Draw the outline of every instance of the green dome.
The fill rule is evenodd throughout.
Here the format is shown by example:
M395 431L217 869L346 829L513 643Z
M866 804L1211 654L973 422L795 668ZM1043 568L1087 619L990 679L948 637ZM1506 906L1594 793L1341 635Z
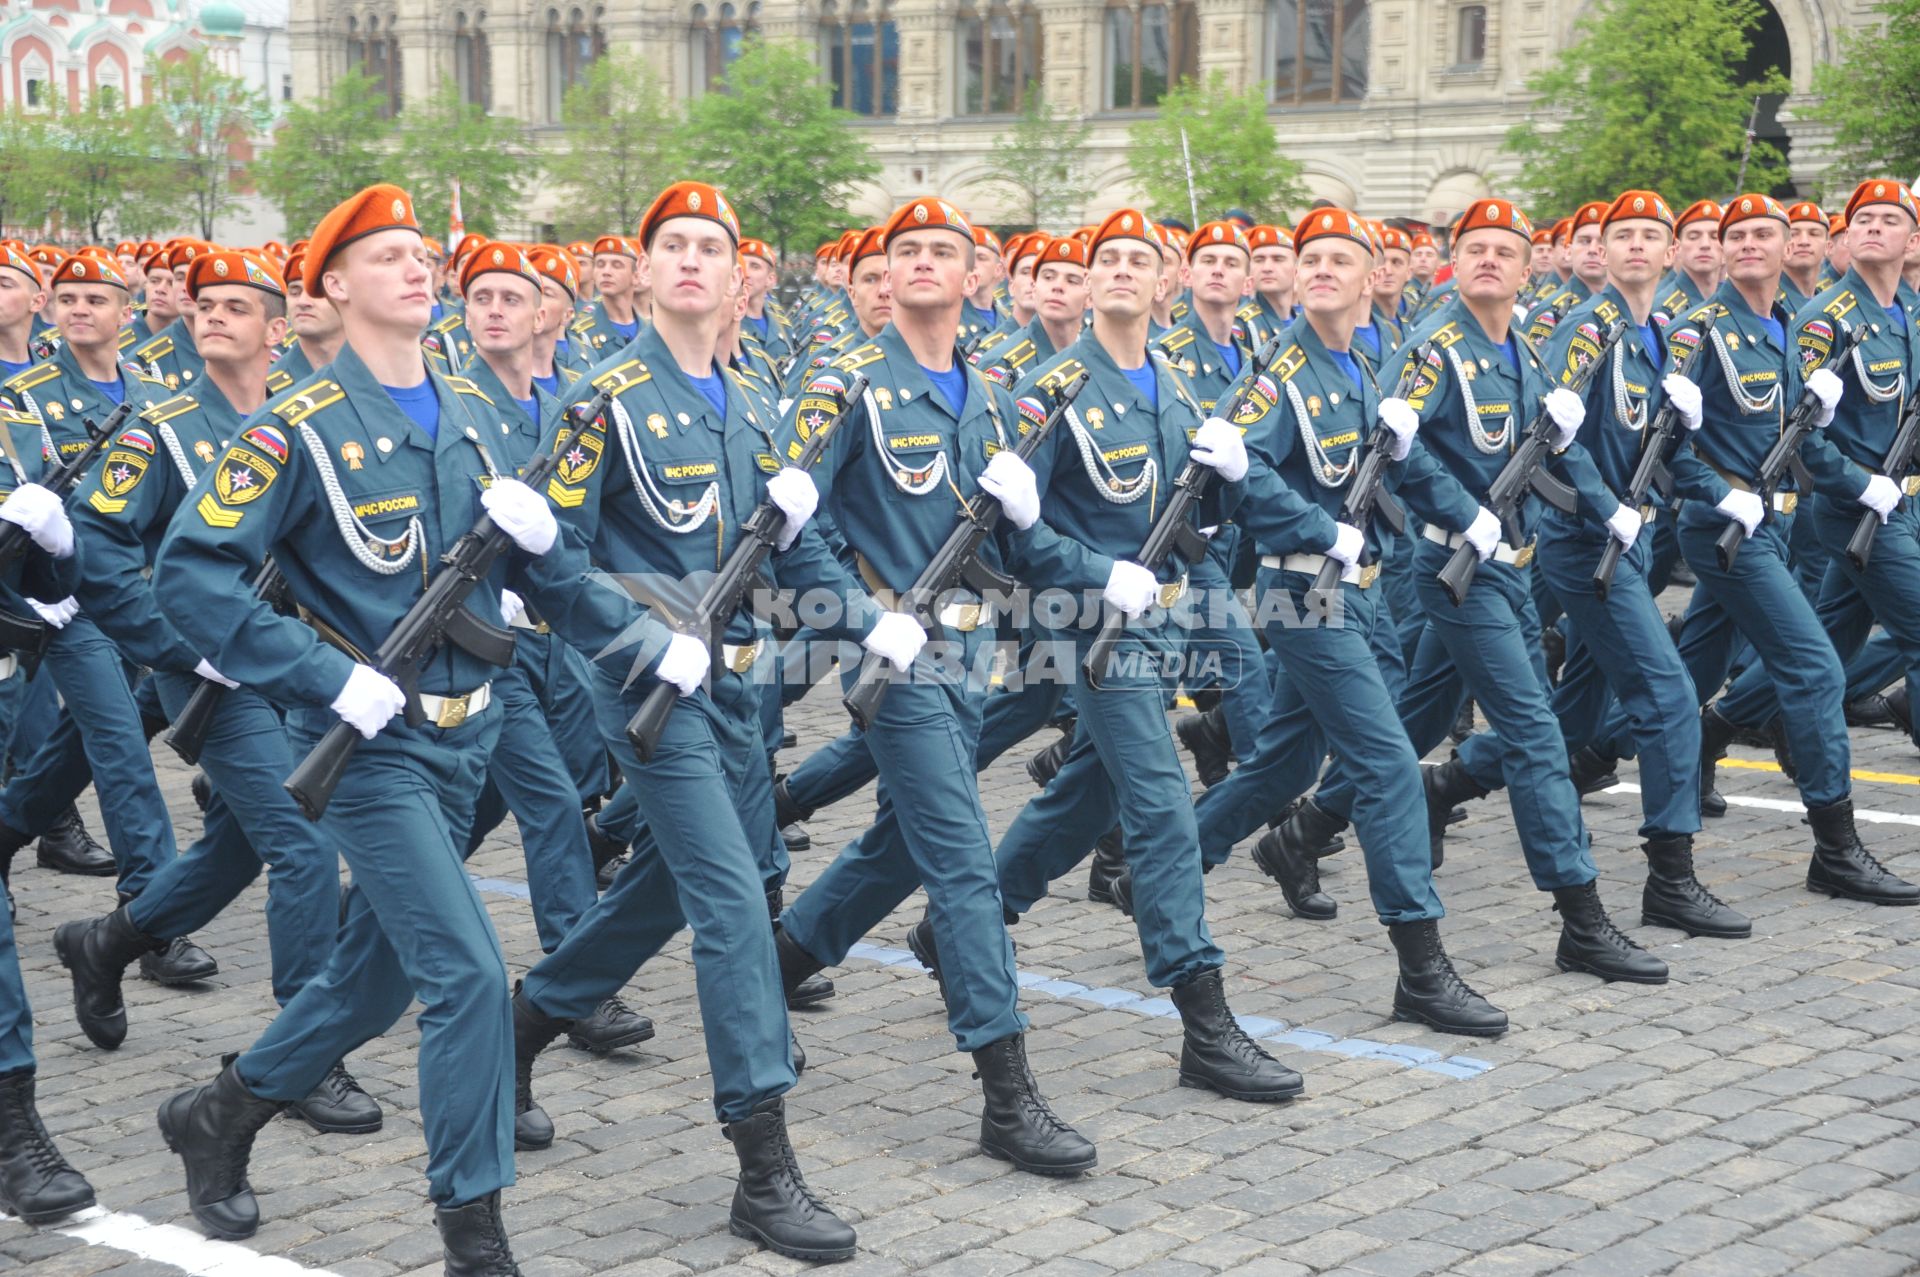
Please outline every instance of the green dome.
M200 8L198 15L198 24L203 34L209 37L221 37L238 38L242 36L246 18L245 12L238 5L219 0L213 0Z

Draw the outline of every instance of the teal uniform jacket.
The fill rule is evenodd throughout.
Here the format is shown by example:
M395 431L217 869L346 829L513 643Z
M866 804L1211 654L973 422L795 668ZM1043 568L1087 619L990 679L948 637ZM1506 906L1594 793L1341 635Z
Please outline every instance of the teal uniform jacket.
M0 382L0 411L30 414L43 432L41 441L52 455L63 459L85 449L88 440L85 419L102 424L118 405L81 372L70 349L62 345L50 359ZM122 394L135 404L135 410L169 396L166 386L132 363L120 365Z
M1439 311L1457 295L1457 283L1452 279L1433 285L1403 326L1407 332L1423 324ZM1522 301L1530 301L1529 295L1522 293Z
M783 397L794 398L813 376L868 340L860 325L850 317L843 326L830 332L824 329L816 332L806 351L788 370L783 386Z
M1833 367L1846 388L1824 433L1842 455L1857 467L1851 489L1829 494L1856 497L1870 475L1881 472L1898 427L1903 407L1914 392L1916 376L1920 376L1920 321L1914 317L1920 297L1904 280L1898 284L1893 305L1905 318L1900 327L1851 268L1845 276L1794 315L1788 334L1794 357L1788 360L1788 405L1799 397L1805 377L1824 365L1848 326L1867 325L1870 334L1851 359ZM1816 491L1829 491L1816 482Z
M296 342L284 349L274 364L274 372L283 373L292 381L299 381L310 377L315 370L311 361L300 344Z
M776 366L789 358L793 349L793 338L790 323L782 312L768 303L760 320L744 315L741 322L742 339L750 337L764 349Z
M333 362L247 419L230 445L187 494L158 551L154 584L164 612L188 644L231 678L282 704L326 709L344 686L353 664L378 649L439 569L440 558L483 512L478 496L507 458L499 456L500 414L471 381L428 372L441 409L437 435L430 439L390 398L349 345ZM496 667L448 642L421 668L419 691L441 695L463 695L490 681ZM553 553L536 559L510 551L468 597L467 608L478 618L500 617L499 588L510 564L528 564L527 579L536 585L564 571ZM277 614L251 594L250 570L271 552L312 625ZM341 646L323 640L315 625L327 627ZM339 500L329 497L327 475L337 484Z
M428 351L444 359L449 369L456 371L463 370L473 357L472 342L466 327L463 309L452 309L430 325L420 344Z
M1025 326L977 350L968 359L988 380L1011 389L1018 386L1022 380L1048 363L1058 352L1038 315Z
M151 669L191 673L200 657L161 613L151 579L151 568L168 525L204 473L239 435L242 419L211 380L202 378L188 391L147 407L107 446L101 466L77 489L71 517L85 545L84 578L77 596L87 612L128 658Z
M1402 338L1402 326L1382 311L1377 302L1371 308L1368 325L1356 328L1352 348L1365 361L1368 368L1376 372L1392 364L1395 353L1399 350Z
M21 599L57 600L71 597L79 586L82 562L79 552L56 560L31 543L27 552L0 574L0 598L14 602L9 609L23 616L30 614ZM0 503L23 483L42 483L51 467L36 422L16 411L0 410L0 478Z
M1208 333L1196 311L1189 309L1185 316L1149 343L1167 357L1169 363L1185 378L1187 387L1198 404L1203 418L1213 414L1216 404L1222 402L1253 354L1253 344L1248 329L1237 317L1230 329L1229 341L1239 356L1237 363L1230 366Z
M190 385L202 374L204 367L187 320L184 314L152 337L135 345L129 357L134 362L140 365L155 379L165 384L170 391L182 389Z
M733 363L737 370L750 373L762 388L779 388L778 362L769 350L743 329L739 342L741 358Z
M578 347L578 359L584 361L588 367L594 367L619 354L631 339L621 333L605 315L603 303L597 300L588 304L574 322L569 333L569 344ZM639 325L634 338L647 328L636 312L636 321Z
M1707 298L1684 270L1674 269L1661 279L1656 288L1655 310L1671 319L1690 314L1704 304Z
M1536 347L1544 346L1561 318L1592 295L1592 290L1576 276L1545 299L1529 308L1521 325L1527 341Z
M1474 502L1484 505L1489 487L1506 463L1555 381L1532 346L1510 329L1518 366L1517 374L1507 363L1507 352L1490 340L1463 301L1456 297L1439 314L1407 336L1408 361L1431 339L1436 347L1423 362L1407 399L1421 418L1419 441L1464 486ZM1619 504L1603 483L1594 464L1577 441L1548 463L1548 469L1573 488L1582 507L1609 517ZM1463 504L1431 511L1413 507L1424 520L1453 533L1464 532L1475 512ZM1543 503L1529 498L1522 503L1518 522L1528 538Z
M1558 385L1568 385L1596 355L1603 332L1617 320L1624 320L1628 327L1607 357L1607 366L1590 381L1583 396L1587 414L1577 441L1593 461L1609 493L1626 493L1639 456L1644 427L1664 404L1666 395L1660 384L1667 355L1660 309L1649 315L1656 337L1656 352L1650 356L1621 293L1612 284L1570 311L1555 328L1552 337L1541 352L1546 368ZM1604 509L1582 509L1582 516L1599 523L1613 513L1617 502Z

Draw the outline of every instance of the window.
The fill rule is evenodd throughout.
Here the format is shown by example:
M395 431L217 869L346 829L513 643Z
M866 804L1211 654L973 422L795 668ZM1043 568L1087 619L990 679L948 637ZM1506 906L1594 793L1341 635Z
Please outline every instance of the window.
M880 0L877 10L866 0L854 0L842 15L837 0L828 0L823 4L820 37L834 106L865 116L893 116L897 109L899 65L899 37L886 0Z
M283 102L291 102L293 98L293 77L289 74L283 74L281 80L281 98Z
M1483 5L1468 5L1457 10L1456 22L1455 66L1462 68L1476 68L1484 63L1486 54L1487 8Z
M1273 102L1282 105L1359 101L1367 91L1370 17L1368 0L1268 0L1267 8Z
M1173 0L1170 6L1162 0L1147 0L1136 8L1119 0L1110 4L1106 14L1107 63L1110 71L1105 106L1118 110L1153 108L1173 82L1198 78L1198 13L1193 0Z
M728 67L739 57L746 37L756 31L760 7L758 0L746 5L744 18L735 3L721 3L716 16L710 16L707 4L697 4L692 8L689 42L691 89L695 95L719 88Z
M381 113L384 118L391 118L399 112L402 97L401 66L398 40L392 32L394 22L391 17L383 24L378 16L368 18L363 24L353 17L348 19L348 61L350 66L371 78L379 88L382 96Z
M557 122L562 119L562 107L566 91L583 82L588 68L606 52L606 39L600 23L604 10L596 8L590 18L581 8L573 8L564 14L558 9L549 9L545 41L547 72L548 119Z
M1031 94L1039 92L1042 71L1043 39L1036 3L1026 0L1016 10L1005 0L978 0L986 6L984 16L973 0L964 0L956 20L956 46L959 56L960 114L1007 114L1022 110Z
M491 110L491 65L489 41L484 28L487 13L481 9L470 16L466 11L455 11L454 71L461 102Z
M44 78L29 78L25 82L26 107L35 110L46 108L47 103Z

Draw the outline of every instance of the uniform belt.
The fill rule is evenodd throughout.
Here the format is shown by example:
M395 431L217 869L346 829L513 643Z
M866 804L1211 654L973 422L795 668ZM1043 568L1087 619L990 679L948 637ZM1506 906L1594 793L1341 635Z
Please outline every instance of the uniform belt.
M937 618L943 628L957 632L970 632L994 620L993 608L982 602L955 602L948 603L941 608ZM856 565L864 583L875 600L890 611L899 611L898 595L883 582L867 557L856 552Z
M10 678L19 670L19 662L16 655L10 652L0 656L0 682Z
M443 729L459 727L470 717L484 711L491 702L491 683L489 682L470 692L455 696L444 696L422 693L418 696L423 709L434 726Z
M1157 602L1162 609L1170 608L1183 597L1188 587L1188 576L1184 573L1177 581L1160 584Z
M1793 491L1776 491L1772 495L1770 506L1774 513L1785 515L1794 514L1800 493ZM1752 482L1708 462L1710 467L1733 489L1741 492L1754 493L1755 488Z
M744 675L752 669L758 657L760 646L758 641L742 645L722 644L722 664L734 674Z
M1283 556L1263 555L1260 559L1261 566L1271 569L1302 573L1309 576L1317 576L1330 556L1312 553L1295 553ZM1376 562L1360 568L1357 580L1353 583L1362 590L1370 588L1377 582L1381 566Z
M1534 556L1534 546L1531 542L1523 547L1516 548L1502 540L1497 545L1492 557L1494 561L1520 567L1530 564ZM1423 526L1422 534L1425 539L1453 550L1467 543L1464 533L1448 533L1432 524Z

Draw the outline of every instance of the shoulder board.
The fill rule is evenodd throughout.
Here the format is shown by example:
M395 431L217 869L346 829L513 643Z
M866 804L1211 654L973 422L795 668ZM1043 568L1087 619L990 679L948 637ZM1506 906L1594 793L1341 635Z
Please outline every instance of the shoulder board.
M170 391L176 388L163 380L154 376L142 369L128 367L128 371L132 372L139 380L147 384L160 387L165 390Z
M1259 319L1262 313L1258 302L1250 301L1236 311L1236 316L1241 319L1250 323Z
M322 379L305 385L270 410L289 426L297 426L314 413L344 398L344 391L334 380Z
M1595 313L1603 322L1610 325L1620 314L1617 306L1607 299L1602 298L1596 304Z
M274 369L269 371L266 382L266 387L270 393L277 394L291 386L294 380L289 373L282 369Z
M626 389L648 382L651 377L650 371L637 359L627 361L595 377L592 383L596 390L610 390L617 394Z
M1822 309L1827 314L1837 319L1842 318L1853 311L1858 303L1850 289L1840 291L1826 302Z
M1083 370L1084 366L1078 359L1068 358L1055 365L1036 383L1050 393L1057 394L1063 387Z
M584 374L582 370L573 367L563 366L557 370L565 385L570 386L578 381Z
M884 359L884 352L877 343L867 342L852 349L833 361L831 366L842 371L853 371Z
M743 382L750 385L757 384L760 379L759 375L750 364L736 369L732 369Z
M570 326L569 331L573 333L584 333L592 327L595 321L593 314L583 314L575 319Z
M143 360L151 360L171 354L174 348L172 338L163 334L135 347L134 355Z
M118 339L116 347L117 351L123 351L136 342L138 334L130 330L123 330Z
M1304 351L1298 344L1294 344L1285 351L1272 367L1272 375L1281 383L1288 382L1307 363Z
M1456 321L1450 321L1434 331L1429 340L1433 341L1443 348L1449 347L1463 339L1464 333Z
M50 362L38 364L23 371L6 380L4 384L7 388L18 391L30 390L59 376L59 368Z
M1688 296L1684 289L1677 288L1659 304L1660 309L1666 310L1670 314L1679 314L1689 301Z
M445 315L444 317L432 326L431 331L442 333L447 333L464 323L464 315L458 312Z
M466 394L481 398L485 402L492 406L492 399L472 381L462 376L450 375L445 377L448 386L457 393Z
M1170 352L1179 350L1194 342L1194 335L1191 329L1183 327L1175 327L1162 334L1154 344L1164 351Z
M198 406L196 401L189 395L181 394L153 404L142 410L139 415L143 419L153 424L159 424L182 415Z

